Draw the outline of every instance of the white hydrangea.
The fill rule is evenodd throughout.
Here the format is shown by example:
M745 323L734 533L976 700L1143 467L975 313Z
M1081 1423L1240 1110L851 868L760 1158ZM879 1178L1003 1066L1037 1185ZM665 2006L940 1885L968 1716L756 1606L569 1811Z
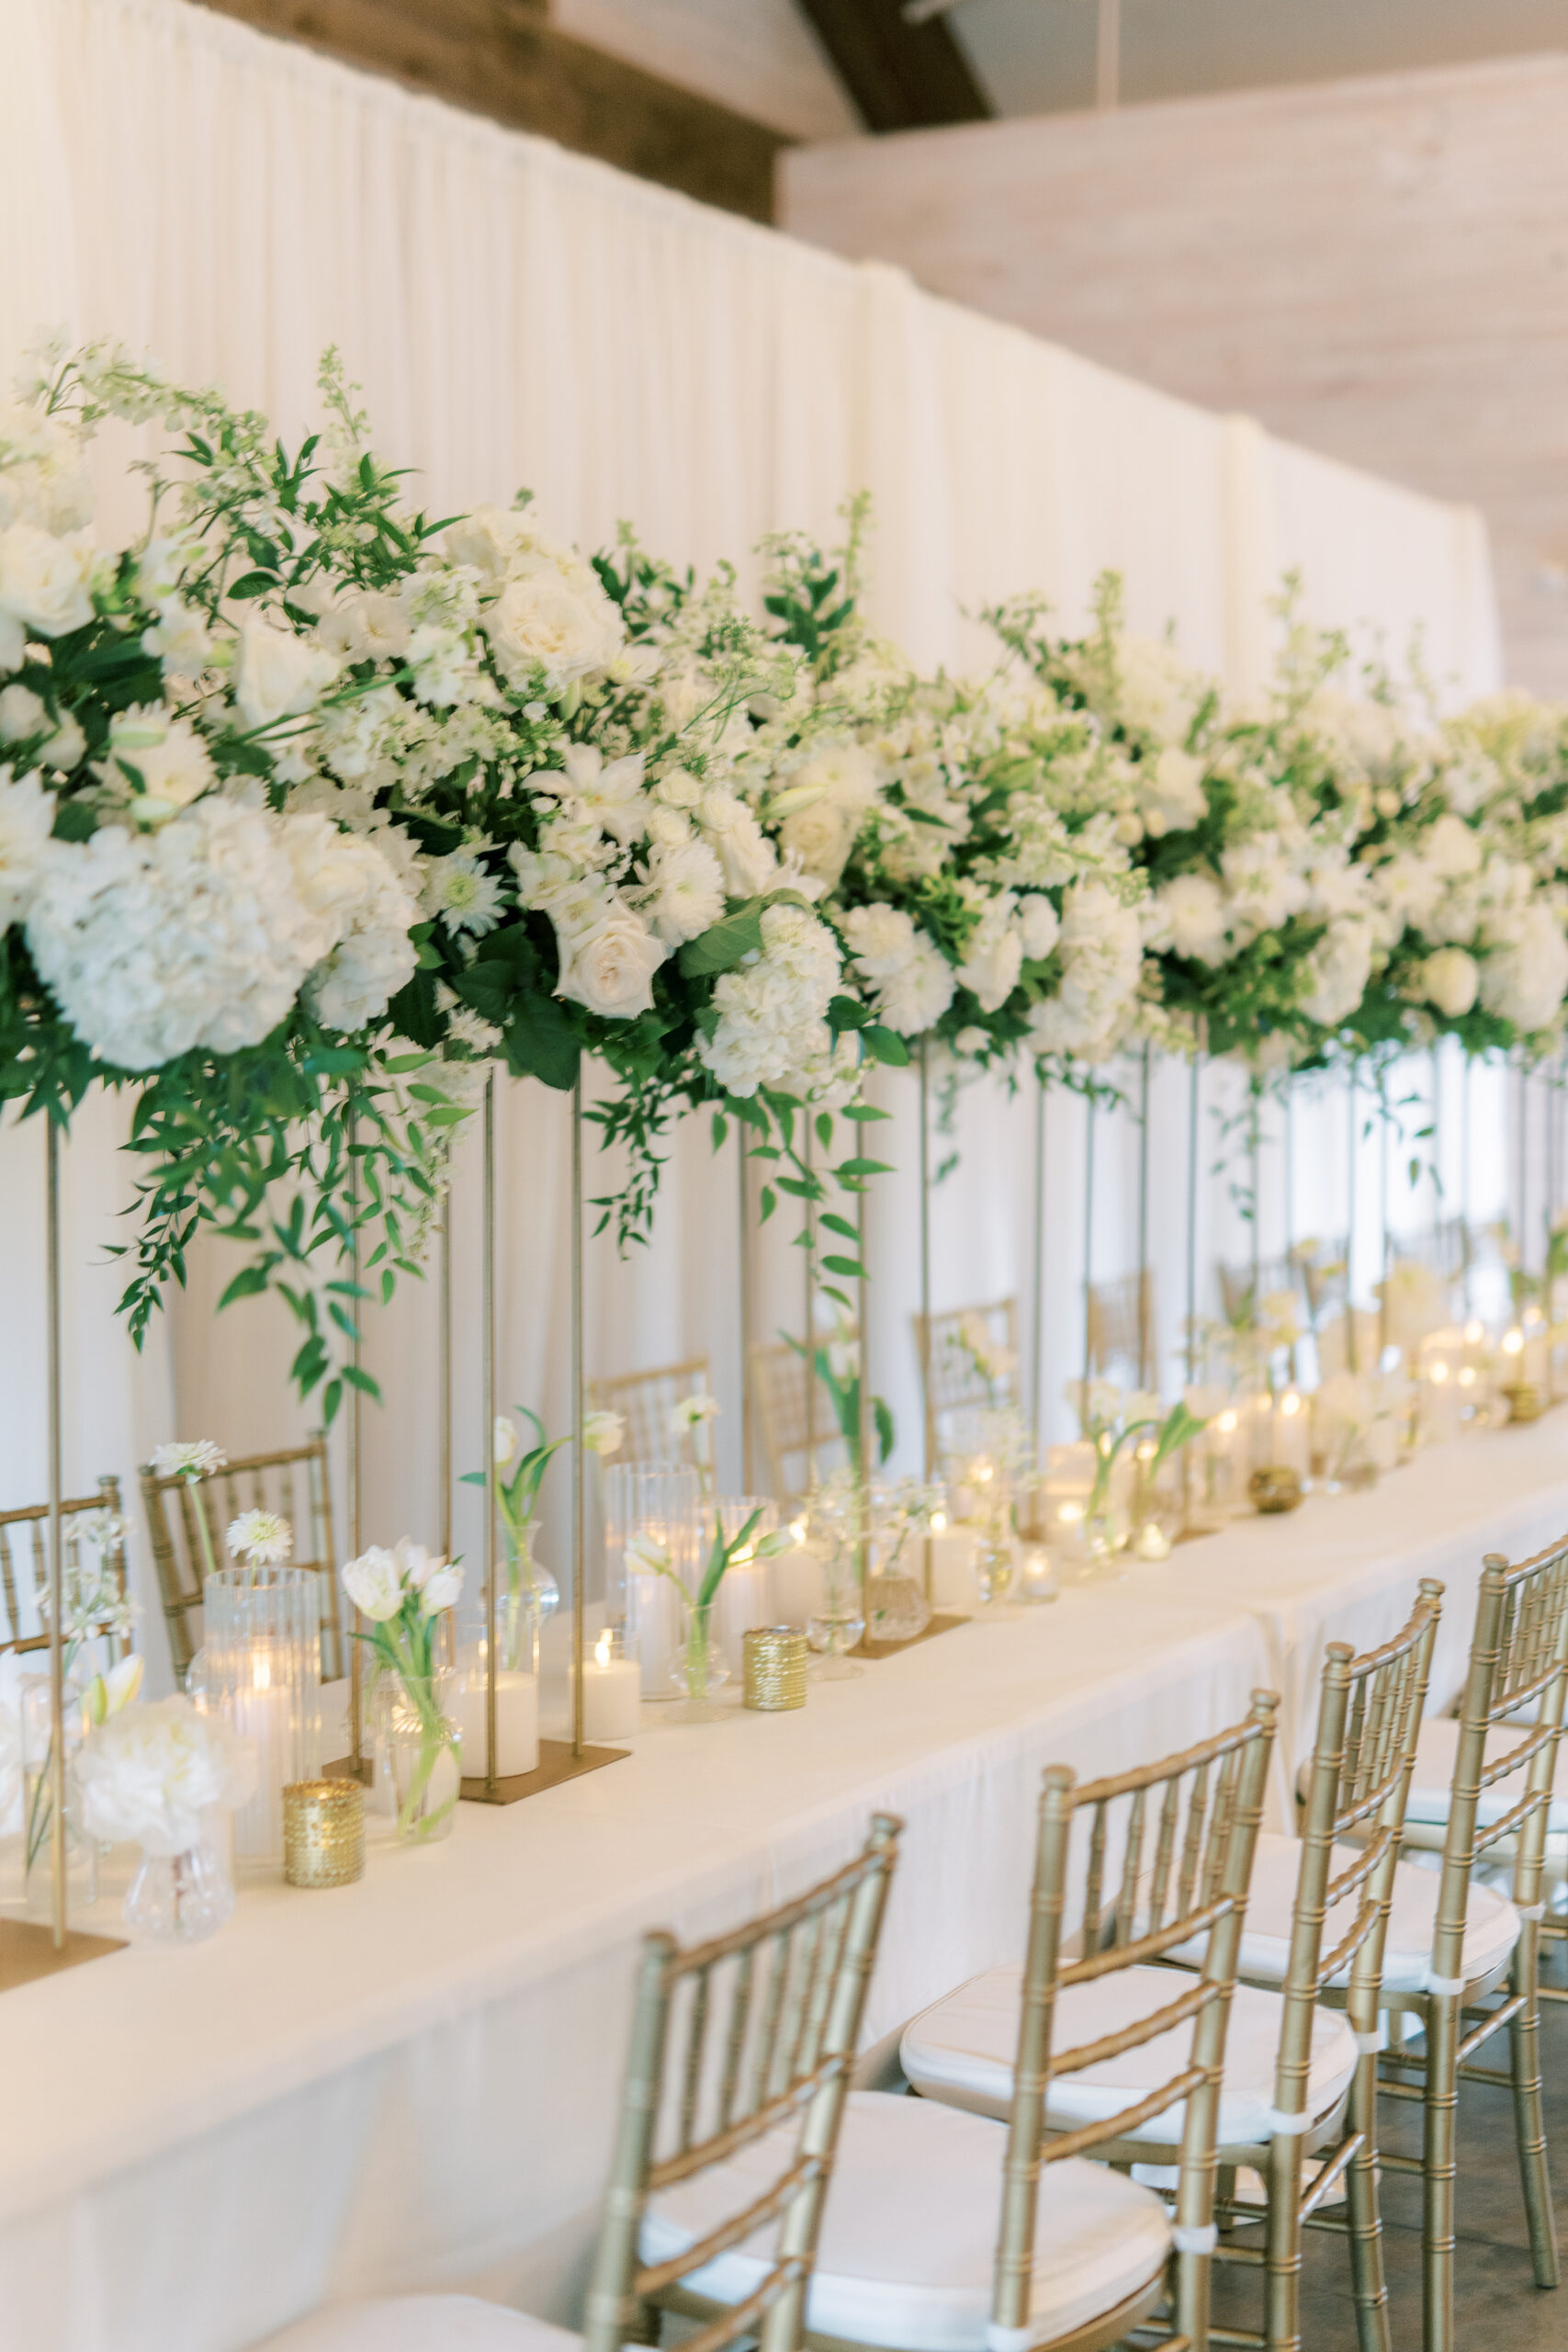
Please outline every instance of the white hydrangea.
M858 971L874 986L878 1019L901 1035L917 1035L934 1025L950 1005L957 985L953 970L936 946L905 911L878 903L849 911L842 925Z
M1210 876L1195 870L1174 877L1158 889L1152 903L1157 928L1155 934L1156 944L1168 944L1175 954L1214 967L1226 957L1229 914L1225 895L1217 882Z
M48 851L55 809L55 794L45 790L36 773L15 778L9 766L0 766L0 933L27 917Z
M1359 1005L1371 974L1374 942L1370 925L1353 918L1331 922L1322 939L1305 959L1302 969L1306 983L1302 1004L1309 1018L1327 1028L1337 1028Z
M300 899L282 823L261 810L209 796L153 833L107 825L84 843L51 842L26 927L34 963L79 1036L103 1062L129 1069L152 1069L197 1045L226 1054L258 1043L285 1019L321 944L321 921Z
M1088 1061L1104 1061L1117 1049L1135 1000L1142 966L1142 924L1136 907L1123 906L1103 884L1089 879L1072 885L1065 900L1060 944L1064 978L1057 997L1035 1007L1030 1017L1037 1052L1072 1053Z
M718 976L713 996L719 1016L713 1036L698 1038L698 1055L728 1094L750 1098L760 1087L781 1088L786 1076L818 1075L831 1084L840 1071L825 1035L827 1008L840 980L840 958L831 933L806 908L785 903L765 907L761 916L762 946L734 969ZM807 1069L801 1069L803 1043Z
M304 988L307 1001L325 1026L355 1033L383 1014L391 997L412 977L418 956L409 935L420 914L416 900L372 839L340 831L321 816L290 816L281 828L300 899L322 927L318 954Z
M1483 1005L1527 1035L1547 1028L1560 1012L1568 989L1568 947L1560 913L1539 899L1527 909L1515 933L1487 956L1481 968L1480 995Z

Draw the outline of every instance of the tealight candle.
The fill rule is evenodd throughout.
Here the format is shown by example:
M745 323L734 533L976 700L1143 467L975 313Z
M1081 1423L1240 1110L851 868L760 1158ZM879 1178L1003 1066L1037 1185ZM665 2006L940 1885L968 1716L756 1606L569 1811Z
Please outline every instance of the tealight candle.
M534 1772L538 1767L538 1683L534 1673L502 1668L495 1675L496 1776L503 1779ZM467 1777L480 1778L487 1773L487 1689L483 1645L468 1659L451 1711L461 1738L461 1769Z
M585 1659L583 1674L583 1736L590 1740L617 1740L638 1731L640 1722L641 1676L639 1660L627 1653L626 1635L619 1628L607 1628L598 1635L592 1656Z

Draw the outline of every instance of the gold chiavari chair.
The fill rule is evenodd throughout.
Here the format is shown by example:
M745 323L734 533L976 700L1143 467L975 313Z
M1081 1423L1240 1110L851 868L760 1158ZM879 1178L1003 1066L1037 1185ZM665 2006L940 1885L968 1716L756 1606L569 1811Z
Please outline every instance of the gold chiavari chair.
M1165 1762L1078 1787L1066 1766L1043 1774L1025 1965L1009 1973L1010 2013L997 2120L932 2098L857 2090L850 2098L809 2299L805 2343L823 2352L872 2344L897 2352L1096 2352L1117 2342L1174 2292L1183 2352L1206 2346L1215 2118L1239 1928L1272 1738L1275 1696L1258 1692L1247 1722ZM664 2300L682 2315L709 2323L736 2312L767 2257L755 2245L717 2262L702 2258L714 2217L712 2199L680 2188L651 2203L643 2250L681 2279ZM1109 1829L1124 1822L1132 1851L1151 1807L1159 1814L1162 1865L1179 1883L1171 1916L1145 1936L1127 1933L1135 1868L1122 1898L1104 1899ZM1186 2103L1175 2229L1159 2197L1109 2165L1083 2160L1152 2115ZM1115 2075L1069 2131L1048 2138L1047 2109L1062 2076L1140 2046L1163 2043L1169 2067L1154 2089L1127 2095ZM1141 1964L1204 1929L1211 1937L1202 1976L1191 1980ZM1141 2014L1126 2028L1104 2031L1099 2008L1117 1978L1145 1985ZM1066 1935L1070 1850L1077 1823L1088 1825L1080 1927Z
M1419 2174L1423 2182L1425 2352L1453 2352L1457 2106L1461 2080L1475 2078L1513 2091L1520 2174L1535 2281L1542 2289L1559 2284L1558 2255L1546 2154L1539 2045L1540 1951L1545 1840L1568 1826L1568 1788L1557 1783L1557 1758L1568 1676L1568 1541L1515 1566L1495 1555L1483 1563L1465 1690L1457 1719L1428 1721L1419 1736L1404 1843L1442 1853L1428 1974L1420 1988L1384 1987L1381 2007L1418 2021L1423 2049L1393 2042L1382 2058L1382 2093L1423 2105L1422 2157L1380 2154L1384 2168ZM1505 2027L1510 2039L1507 2068L1477 2064L1477 2052ZM1512 1901L1477 1880L1478 1866L1512 1871Z
M1018 1400L1018 1302L1013 1295L991 1303L950 1310L930 1317L928 1340L927 1318L918 1313L912 1318L918 1361L929 1369L925 1403L931 1456L935 1458L948 1415L967 1408L1005 1408Z
M49 1505L45 1503L0 1510L0 1595L6 1617L0 1630L0 1655L33 1653L47 1647L49 1640L47 1602L50 1568L48 1544ZM127 1598L127 1560L118 1477L101 1474L96 1495L62 1500L63 1577L68 1589L79 1577L84 1532L98 1514L118 1523L118 1530L99 1546L105 1580L114 1600L122 1607ZM121 1657L130 1653L131 1635L128 1622L112 1634Z
M901 1824L878 1814L861 1856L807 1894L739 1929L683 1951L668 1933L645 1939L621 2111L581 2336L516 2312L456 2295L389 2298L323 2310L271 2339L255 2352L605 2352L656 2340L660 2310L682 2307L677 2278L693 2264L744 2267L744 2288L688 2343L694 2352L716 2352L745 2338L767 2352L796 2352ZM710 2218L675 2260L649 2257L645 2215L657 2200L686 2197L710 2189ZM765 2233L768 2251L741 2256Z
M1155 1276L1152 1268L1143 1272L1087 1288L1087 1368L1090 1377L1117 1377L1126 1385L1153 1387L1158 1384L1158 1359Z
M1259 1834L1237 1969L1243 1985L1280 1989L1271 2128L1252 2148L1227 2144L1222 2121L1220 2218L1224 2227L1266 2222L1264 2330L1228 2329L1226 2340L1281 2352L1300 2346L1299 2296L1303 2229L1348 2229L1360 2352L1388 2352L1390 2335L1378 2195L1377 2027L1383 1985L1422 1984L1428 1970L1438 1881L1399 1861L1402 1833L1440 1611L1441 1586L1425 1579L1409 1622L1388 1644L1358 1657L1344 1644L1329 1645L1323 1670L1314 1750L1302 1776L1304 1803L1301 1838ZM1348 2098L1325 2103L1314 2041L1323 2005L1345 2011L1353 2036ZM1235 2173L1245 2165L1262 2177L1268 2200L1262 2212L1235 2197ZM1216 2259L1257 2266L1258 2255L1222 2240ZM1324 2211L1337 2188L1348 2201L1347 2215ZM1184 1965L1199 1955L1178 1951L1173 1957Z
M817 1483L844 1466L849 1456L829 1394L797 1347L783 1341L757 1346L750 1351L751 1392L772 1492L783 1501L807 1495ZM834 1340L853 1340L858 1335L857 1327L848 1326Z
M1217 1262L1215 1267L1224 1319L1233 1325L1251 1315L1264 1297L1286 1292L1298 1298L1302 1288L1298 1264L1288 1255L1259 1261L1257 1267Z
M626 1428L615 1459L629 1464L692 1464L695 1458L692 1430L679 1431L671 1423L674 1408L688 1396L712 1395L709 1359L700 1355L673 1364L592 1381L588 1385L591 1408L615 1412L623 1418Z
M196 1513L203 1513L215 1565L231 1566L224 1533L234 1518L252 1508L275 1511L289 1521L295 1542L290 1565L315 1571L320 1596L322 1680L338 1680L349 1671L340 1601L327 1445L323 1433L304 1446L237 1459L194 1486L176 1476L160 1476L149 1464L141 1472L141 1486L176 1678L182 1682L198 1646L206 1559Z
M1292 1253L1306 1302L1309 1322L1314 1331L1327 1312L1342 1310L1346 1302L1348 1272L1348 1238L1342 1238L1301 1245Z

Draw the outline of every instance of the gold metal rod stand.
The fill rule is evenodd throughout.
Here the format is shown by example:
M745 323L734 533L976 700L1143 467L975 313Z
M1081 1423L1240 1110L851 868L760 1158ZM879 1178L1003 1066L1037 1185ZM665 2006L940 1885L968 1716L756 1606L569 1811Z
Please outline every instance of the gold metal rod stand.
M931 1377L931 1283L928 1039L920 1037L918 1062L919 1222L919 1367L924 1430L923 1442L923 1476L928 1483L934 1477L936 1463L936 1419ZM926 1546L929 1568L930 1543Z
M815 1290L816 1286L816 1204L808 1191L805 1204L805 1279L803 1335L805 1346L805 1415L807 1491L811 1494L817 1485L816 1429L817 1397ZM813 1116L808 1107L805 1115L805 1148L803 1156L808 1187L813 1178L815 1151Z
M1462 1262L1462 1298L1466 1319L1471 1317L1472 1304L1472 1283L1471 1226L1471 1123L1472 1060L1466 1050L1461 1067L1461 1207L1463 1249Z
M498 1791L496 1525L495 1397L495 1170L494 1068L487 1071L483 1106L481 1367L481 1419L484 1472L484 1507L481 1553L484 1606L486 1679L485 1706L486 1747L485 1789L488 1799L495 1802Z
M572 1095L570 1283L571 1287L571 1367L573 1430L571 1735L571 1756L581 1758L583 1752L583 1697L586 1546L585 1512L586 1482L584 1437L586 1415L584 1351L582 1122L582 1082L580 1063Z
M363 1551L362 1500L362 1423L360 1389L352 1380L347 1386L345 1430L348 1541L351 1560L358 1558ZM350 1228L349 1274L354 1292L352 1309L354 1334L350 1341L350 1365L356 1373L360 1368L361 1343L359 1337L364 1303L358 1295L361 1267L358 1170L355 1125L351 1116L345 1123L345 1148L347 1152ZM365 1781L363 1669L360 1611L351 1604L350 1677L350 1770L353 1778Z
M741 1429L743 1491L749 1495L755 1491L755 1451L753 1423L752 1354L755 1340L755 1307L749 1175L750 1159L746 1122L737 1122L738 1161L738 1226Z
M1096 1105L1091 1094L1086 1100L1084 1243L1084 1335L1083 1378L1086 1387L1092 1372L1093 1340L1092 1260L1095 1122Z
M1358 1123L1358 1091L1356 1065L1350 1064L1348 1080L1348 1229L1345 1281L1346 1366L1352 1374L1359 1371L1358 1341L1354 1301L1354 1281L1357 1204Z
M871 1509L873 1434L874 1418L872 1407L868 1280L863 1271L856 1285L859 1328L857 1349L858 1371L857 1436L861 1496L859 1543L860 1577L863 1594L868 1580L871 1557ZM859 1186L856 1200L857 1257L863 1271L866 1266L867 1227L867 1180L863 1176L856 1180Z
M1033 1147L1034 1161L1032 1288L1031 1339L1031 1404L1036 1447L1043 1441L1043 1325L1046 1174L1045 1080L1037 1061Z
M1294 1204L1294 1078L1287 1075L1283 1089L1283 1173L1282 1259L1293 1290L1294 1284L1293 1250ZM1293 1386L1298 1379L1298 1342L1292 1338L1288 1350L1288 1377Z
M63 1634L64 1595L62 1498L62 1362L60 1209L59 1130L53 1116L46 1114L47 1192L46 1233L50 1626L49 1645L51 1742L50 1752L51 1785L51 1929L54 1951L63 1951L67 1930L67 1869Z
M440 1555L450 1561L453 1546L452 1492L453 1479L452 1261L450 1171L442 1207L440 1236L439 1425L438 1439L440 1489L438 1517Z
M1381 1095L1380 1167L1380 1210L1382 1227L1382 1272L1379 1319L1379 1351L1381 1371L1382 1358L1389 1344L1390 1327L1389 1315L1393 1244L1390 1222L1390 1114L1385 1087Z
M1136 1307L1138 1322L1138 1387L1148 1390L1151 1368L1148 1362L1149 1321L1147 1293L1149 1275L1148 1247L1148 1177L1151 1077L1151 1046L1145 1040L1141 1057L1137 1229L1138 1235Z

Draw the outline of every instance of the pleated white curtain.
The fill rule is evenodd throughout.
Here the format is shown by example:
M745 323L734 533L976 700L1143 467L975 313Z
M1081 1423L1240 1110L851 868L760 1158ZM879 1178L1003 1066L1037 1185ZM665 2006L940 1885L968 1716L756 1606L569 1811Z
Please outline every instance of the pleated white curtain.
M920 292L897 270L852 266L172 0L0 0L10 100L0 172L0 364L10 365L39 324L120 336L183 378L217 381L293 436L313 420L317 355L334 342L367 396L380 448L423 469L429 505L446 513L530 483L552 528L592 547L629 516L653 549L679 562L733 559L750 593L758 537L785 526L828 533L847 493L868 487L878 515L870 596L877 621L923 664L984 660L983 604L1035 586L1077 622L1103 567L1122 571L1134 627L1176 629L1191 659L1254 686L1269 666L1268 601L1286 567L1300 565L1314 618L1369 625L1397 652L1419 628L1428 665L1455 700L1495 685L1500 659L1484 532L1476 518L1273 442L1247 420L1213 417ZM289 1401L288 1319L268 1302L211 1317L231 1262L207 1250L139 1365L107 1313L117 1278L101 1255L130 1183L111 1146L122 1111L106 1103L79 1124L67 1153L74 1317L67 1456L71 1484L133 1464L158 1435L212 1435L233 1453L282 1441L310 1419ZM624 1266L602 1242L590 1253L589 1367L607 1374L705 1350L728 1405L720 1463L739 1478L737 1187L733 1144L716 1159L696 1122L674 1138L655 1244ZM502 1081L501 1386L561 1427L567 1409L567 1106L539 1087ZM958 1167L938 1195L935 1231L937 1306L1029 1287L1033 1094L969 1088L957 1113ZM435 1531L434 1297L416 1286L376 1320L368 1354L389 1401L367 1418L367 1536ZM41 1493L39 1135L0 1136L0 1272L6 1290L0 1502ZM886 1086L897 1174L876 1201L874 1378L896 1404L911 1461L919 1425L908 1318L916 1289L911 1080ZM1081 1109L1050 1106L1046 1377L1051 1394L1073 1366L1081 1265ZM457 1174L460 1467L478 1464L476 1190L470 1148ZM1126 1122L1101 1133L1095 1272L1125 1271L1134 1215ZM1186 1080L1160 1074L1157 1243L1170 1250L1168 1332L1176 1338L1182 1225L1171 1183ZM761 1248L761 1329L799 1325L799 1259L780 1229ZM1220 1246L1224 1188L1210 1184L1204 1254ZM104 527L125 532L132 512L108 493Z

